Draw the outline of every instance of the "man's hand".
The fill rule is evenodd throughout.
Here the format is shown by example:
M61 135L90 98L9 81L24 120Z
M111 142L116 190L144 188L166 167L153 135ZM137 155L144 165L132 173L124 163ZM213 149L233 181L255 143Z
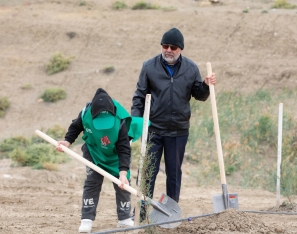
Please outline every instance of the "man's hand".
M68 148L69 148L70 144L68 141L58 141L58 143L56 147L56 151L57 150L61 152L64 152L61 146L62 145Z
M211 76L206 76L206 77L204 81L208 86L210 84L215 85L216 84L216 80L215 73L212 73Z
M121 182L120 186L119 184L118 186L122 189L124 190L124 184L130 185L129 184L129 182L126 176L127 175L127 171L120 171L120 175L119 179Z

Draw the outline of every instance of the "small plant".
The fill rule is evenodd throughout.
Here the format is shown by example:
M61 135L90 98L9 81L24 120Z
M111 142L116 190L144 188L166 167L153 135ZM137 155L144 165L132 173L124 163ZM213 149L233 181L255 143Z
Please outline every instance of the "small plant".
M127 7L126 3L122 1L116 1L114 4L113 2L112 9L117 10L126 9Z
M79 6L85 6L87 4L86 1L80 1Z
M58 171L58 165L54 163L48 162L44 162L42 165L44 170L45 169L51 171Z
M28 146L30 143L30 141L24 137L22 136L15 136L17 137L13 137L5 139L0 143L0 152L7 152L11 151L16 148L20 147L24 148Z
M274 2L274 6L273 4L272 8L276 8L276 9L280 8L287 9L292 9L296 8L296 5L291 4L286 1L288 0L275 0Z
M53 163L51 164L64 163L66 162L70 159L65 154L61 154L61 153L55 150L55 148L50 145L46 143L40 143L38 144L32 144L25 148L21 148L19 147L13 150L9 155L9 156L13 161L17 163L18 166L29 166L37 168L40 168L41 163L42 164L44 168L45 163Z
M152 134L149 134L146 149L145 155L142 158L142 160L138 160L139 162L139 168L141 168L141 170L139 170L140 181L137 182L140 183L140 190L142 194L147 194L150 198L154 197L149 192L151 182L152 183L154 171L160 169L154 167L156 159L155 157L155 153L153 152L149 154L148 153L148 152L151 148L154 145L151 143L151 139L154 133L150 133ZM140 207L140 216L142 220L142 223L150 223L149 214L148 216L149 212L150 202L145 199L140 203L136 205L144 207L141 209ZM145 230L146 233L157 233L151 230L153 230L157 231L153 227ZM142 161L142 165L140 164Z
M55 102L59 100L65 99L67 95L65 91L65 90L58 88L47 88L40 97L46 102Z
M11 158L14 163L11 165L22 166L31 166L35 169L57 170L57 164L64 163L69 161L69 157L65 154L63 154L55 150L55 148L50 145L41 138L37 138L35 134L34 136L29 139L22 136L17 136L5 139L0 143L0 158ZM54 125L54 126L46 131L46 133L55 138L62 138L65 133L65 129L58 125Z
M30 156L26 153L24 149L18 148L14 149L9 155L9 158L12 158L10 159L18 165L16 166L28 166L28 164L27 164L29 160Z
M162 10L166 12L172 11L176 11L178 9L176 7L170 6L168 7L163 7Z
M150 3L145 3L147 2L139 1L141 2L137 2L132 8L132 10L138 10L153 9L158 9L161 7L154 5L153 5Z
M32 166L32 169L40 170L44 169L50 171L58 171L58 165L50 162L45 162L43 163L37 163L36 165Z
M60 139L64 137L66 132L66 129L58 125L54 125L53 127L48 129L46 132L46 134L55 139Z
M71 62L74 57L75 56L69 57L64 57L61 53L57 53L53 55L50 60L46 65L46 72L49 76L50 75L57 73L66 69L67 69Z
M5 115L6 110L9 108L10 104L10 103L6 97L2 97L1 99L0 97L0 117L2 117L2 119Z
M17 162L18 166L33 166L39 163L40 162L44 162L49 157L50 153L53 150L51 146L50 148L47 143L42 143L40 144L32 145L27 148L28 149L32 149L30 151L31 155L29 155L26 149L23 149L17 148L10 153L9 156L14 162Z
M32 89L32 85L30 84L26 84L22 86L21 89L26 90Z
M104 68L103 71L106 75L107 74L114 72L115 70L114 66L108 66Z
M241 12L245 13L248 13L249 11L250 10L246 9Z

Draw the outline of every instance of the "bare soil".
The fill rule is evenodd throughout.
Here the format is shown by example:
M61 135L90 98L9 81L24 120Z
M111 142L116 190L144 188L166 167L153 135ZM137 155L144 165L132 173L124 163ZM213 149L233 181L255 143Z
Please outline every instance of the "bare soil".
M152 10L134 10L128 9L117 11L111 9L112 0L88 1L82 7L79 0L0 0L0 97L7 97L11 104L4 118L0 118L1 140L12 136L21 135L31 137L36 129L47 129L56 124L67 128L71 121L91 98L98 87L104 88L129 110L139 73L143 62L161 51L159 45L163 33L173 27L179 28L185 37L185 47L183 54L198 64L203 78L206 74L206 63L211 61L213 70L217 76L216 92L230 91L234 92L249 93L262 88L278 91L283 88L296 90L297 82L296 56L297 52L297 10L271 9L273 1L265 0L225 0L220 3L210 5L204 1L180 0L148 1L163 7L174 6L176 11ZM59 166L59 171L33 170L29 168L11 168L9 159L1 159L0 166L0 233L6 234L17 233L76 233L80 222L80 213L82 189L85 173L84 166L75 160ZM278 209L274 208L276 201L275 194L259 189L240 188L230 186L228 192L236 192L239 196L239 210L228 210L222 213L200 218L193 218L192 222L185 222L173 229L165 229L158 228L155 232L163 233L297 233L296 206L285 205ZM180 203L184 218L213 213L212 195L221 193L220 181L216 187L204 186L200 187L186 171L195 169L195 165L183 164L184 173ZM93 226L93 232L100 232L117 228L114 193L111 182L105 181L101 195L96 219ZM61 52L66 56L76 56L68 70L51 76L45 75L45 65L55 52ZM67 93L67 99L54 103L47 103L38 101L43 91L52 87L62 87ZM158 199L165 187L165 174L159 172L154 200ZM103 71L106 66L114 66L115 71L106 75ZM125 0L130 9L138 0ZM136 169L132 168L132 185L135 184ZM80 154L79 145L72 149ZM289 0L291 4L297 5L297 0ZM265 213L245 212L247 211L265 211ZM281 197L281 202L287 202L287 198ZM32 87L24 90L24 86ZM144 232L140 230L132 232Z

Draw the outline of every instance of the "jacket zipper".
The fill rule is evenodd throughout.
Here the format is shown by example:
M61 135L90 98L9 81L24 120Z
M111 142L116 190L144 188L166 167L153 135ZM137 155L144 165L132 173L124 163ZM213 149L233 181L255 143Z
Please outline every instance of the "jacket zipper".
M170 113L169 130L171 130L172 120L173 106L173 78L172 75L170 79L171 85L170 96L171 100Z

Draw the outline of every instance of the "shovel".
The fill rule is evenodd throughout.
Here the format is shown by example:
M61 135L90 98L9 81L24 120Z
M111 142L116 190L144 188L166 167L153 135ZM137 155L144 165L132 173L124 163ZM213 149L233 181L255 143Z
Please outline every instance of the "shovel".
M146 199L153 208L154 214L152 218L152 222L163 222L176 220L180 218L181 210L178 204L174 200L167 196L168 195L163 194L157 203L147 196ZM116 184L121 185L121 181L117 178L105 171L100 168L94 164L73 151L65 146L60 145L64 152L91 168L103 176L107 178ZM47 141L57 147L58 142L53 139L49 136L42 132L36 129L35 133L40 137ZM140 196L135 189L125 183L124 188L125 190L139 197L144 200L143 194Z
M236 193L228 194L225 172L223 157L221 141L219 127L217 112L216 102L214 89L214 85L210 84L209 83L210 95L211 99L212 111L214 122L214 127L216 138L218 156L220 172L221 181L222 189L222 194L217 195L213 195L213 202L214 212L216 213L220 212L229 208L233 208L238 209L238 196ZM209 77L212 73L211 63L207 62L207 71Z

